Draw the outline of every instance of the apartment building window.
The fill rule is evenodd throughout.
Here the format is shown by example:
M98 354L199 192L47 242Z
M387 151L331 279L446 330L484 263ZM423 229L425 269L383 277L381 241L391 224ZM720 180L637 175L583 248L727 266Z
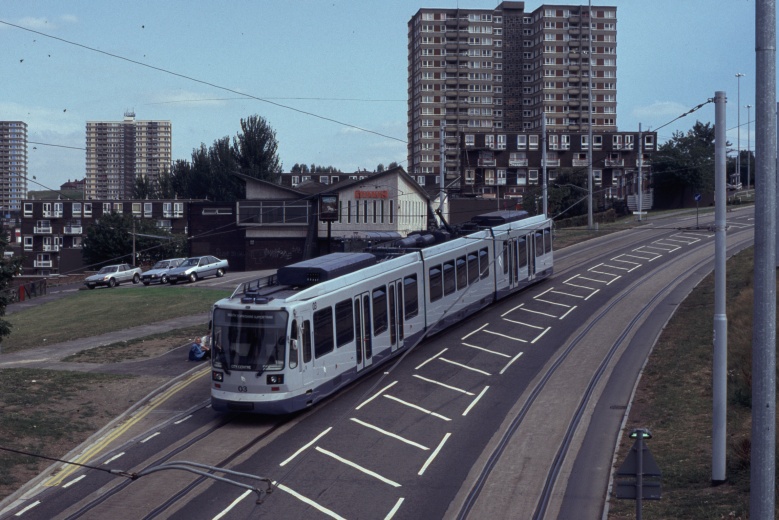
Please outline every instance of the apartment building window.
M148 218L152 216L153 212L153 203L149 202L145 202L147 203L144 203L144 217Z
M363 204L363 211L364 209L363 216L363 223L367 224L368 222L368 201L364 199Z
M589 147L589 139L587 135L582 135L581 138L581 149L586 151Z
M495 136L490 134L486 135L485 136L485 145L487 148L494 149L495 145Z
M92 213L92 203L84 203L84 216L87 217L91 217Z
M603 136L601 135L594 135L593 138L593 148L594 150L601 149L602 147L603 140Z
M123 204L121 203L114 203L113 206L113 211L117 213L122 214L123 212Z
M474 134L466 134L465 137L465 146L474 146L474 138L475 140Z
M142 208L141 203L132 203L132 212L133 216L135 216L140 217L142 213L141 214L141 210Z
M33 215L33 204L31 203L24 203L24 216L27 217L32 217Z
M528 175L528 182L531 184L538 184L539 172L537 169L532 169L534 170L529 170Z
M654 149L655 143L655 139L653 135L646 135L644 138L644 144L646 149Z
M506 183L506 170L504 169L498 169L497 172L497 184L500 185L505 185Z
M465 172L465 183L468 185L473 185L475 182L475 170L471 169L466 169Z
M417 181L420 186L424 186L426 177L423 175L424 176L419 176L417 177Z
M71 208L71 212L73 217L80 217L82 212L82 203L73 203Z
M497 149L501 150L505 150L506 148L506 136L505 134L501 134L497 136Z
M485 171L485 184L488 185L494 185L495 183L495 170L489 169Z
M24 236L23 238L23 242L24 250L27 251L31 251L33 248L33 237L31 236Z
M82 246L82 237L80 236L76 236L72 237L72 247L75 248L81 248Z
M176 203L174 203L173 208L173 216L174 218L178 218L183 217L184 211L184 203L180 202Z
M54 206L53 215L55 217L62 217L63 215L63 203L59 202L55 203L54 202Z
M527 148L527 135L521 134L517 136L517 149L519 150L523 150Z
M530 135L529 138L529 149L532 150L536 150L538 149L539 141L539 136L537 135Z

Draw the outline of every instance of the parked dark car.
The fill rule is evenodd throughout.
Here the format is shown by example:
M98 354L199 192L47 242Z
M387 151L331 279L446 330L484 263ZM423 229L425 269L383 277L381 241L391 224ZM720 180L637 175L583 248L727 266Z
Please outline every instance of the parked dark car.
M161 260L155 263L150 270L144 272L141 276L142 283L147 286L152 283L159 283L164 284L168 283L168 272L172 269L178 267L186 258L175 258L171 259Z
M228 261L219 259L212 256L201 256L188 258L177 267L168 272L168 282L173 285L180 281L187 281L194 282L201 278L212 276L220 277L224 275L228 268Z
M119 264L102 267L97 274L90 276L85 279L84 283L89 289L93 289L98 286L114 287L122 283L131 281L134 284L139 284L142 270L137 267L133 267L128 264Z

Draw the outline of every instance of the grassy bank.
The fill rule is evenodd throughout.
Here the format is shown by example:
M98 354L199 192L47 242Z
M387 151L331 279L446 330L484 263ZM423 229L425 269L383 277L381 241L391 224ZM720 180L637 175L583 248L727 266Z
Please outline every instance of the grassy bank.
M639 385L625 431L647 426L654 436L647 444L663 473L661 501L643 501L643 519L743 519L748 517L749 501L749 440L751 424L751 410L746 396L751 395L751 358L753 278L753 250L749 249L727 261L728 354L727 483L716 487L711 486L712 368L714 282L711 274L686 299L664 330L649 360ZM612 499L609 518L613 520L635 518L635 501ZM624 434L617 458L618 464L624 460L633 441Z
M157 288L133 287L116 290L105 289L90 291L80 291L71 296L53 302L49 302L11 315L6 318L12 326L11 335L2 341L2 352L9 353L27 348L99 335L109 332L183 316L207 312L215 301L230 294L231 292L191 287L171 287Z

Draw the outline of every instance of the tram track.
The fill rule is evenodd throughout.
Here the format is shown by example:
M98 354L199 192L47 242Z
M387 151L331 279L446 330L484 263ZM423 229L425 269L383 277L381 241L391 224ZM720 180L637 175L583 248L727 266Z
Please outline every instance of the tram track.
M593 318L586 325L557 357L538 380L520 409L496 443L479 474L473 481L461 506L457 512L456 517L463 520L468 518L480 496L485 485L512 439L547 384L585 337L630 295L638 288L648 282L667 266L659 265L622 290L620 295L614 299ZM545 479L543 489L534 510L533 518L540 520L545 518L564 462L572 446L574 435L584 419L586 410L595 389L608 374L607 368L627 339L646 315L654 309L658 301L665 297L679 282L707 264L712 262L712 258L705 258L695 263L694 267L680 274L664 285L653 298L646 302L620 333L608 350L590 379L568 425ZM711 247L711 243L707 242L678 256L674 261L680 261L698 254L703 247ZM576 251L577 263L557 270L556 277L578 268L582 260L580 251ZM732 244L728 249L733 251L742 249L751 243L751 237ZM587 251L608 249L608 241L601 241L596 245L588 245ZM634 245L647 239L646 234L626 245L623 237L614 239L619 240L622 247ZM668 229L653 229L659 237L668 233Z

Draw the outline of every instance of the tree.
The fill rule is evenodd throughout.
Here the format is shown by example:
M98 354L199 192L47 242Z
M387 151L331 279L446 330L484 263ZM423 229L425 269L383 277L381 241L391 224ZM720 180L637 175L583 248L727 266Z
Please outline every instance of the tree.
M13 277L20 273L22 261L21 257L6 257L3 254L0 258L0 316L4 316L8 304L11 303L11 284ZM8 231L4 228L0 228L0 252L5 251L9 243L8 236ZM11 331L11 324L5 320L0 319L0 341L5 337L9 335Z
M137 219L128 214L112 213L101 216L99 221L87 228L83 243L82 256L86 264L95 267L117 263L134 263L142 262L151 263L160 259L183 256L186 252L186 237L173 235L165 230L158 228L155 221L147 219ZM132 259L133 245L133 231L135 235L136 262Z
M241 130L233 139L232 150L241 173L248 176L274 183L278 182L282 169L281 161L278 156L278 145L275 132L270 126L265 119L257 115L252 115L240 121Z
M658 152L652 157L652 181L657 207L679 207L695 193L714 193L714 165L715 129L713 125L696 121L695 125L686 134L680 131L675 132L672 138L658 148Z

